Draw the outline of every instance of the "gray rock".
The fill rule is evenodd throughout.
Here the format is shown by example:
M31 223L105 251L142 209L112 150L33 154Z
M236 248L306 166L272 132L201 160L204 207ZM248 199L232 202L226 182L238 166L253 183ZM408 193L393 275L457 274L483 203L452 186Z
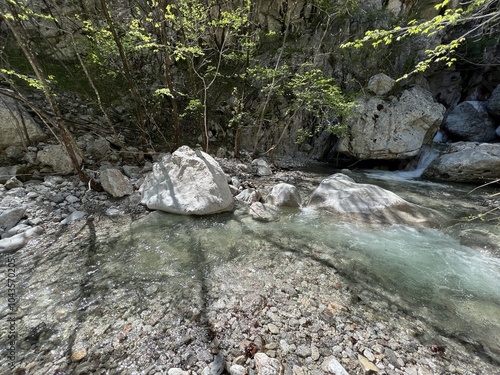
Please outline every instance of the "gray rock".
M277 211L275 207L267 204L263 204L260 202L255 202L250 205L249 209L249 213L252 218L258 221L268 222L277 220Z
M500 117L500 85L498 85L493 91L490 97L487 102L487 109L490 114L496 116Z
M237 177L233 176L232 178L231 176L231 185L232 185L237 189L239 189L241 187L241 183Z
M180 368L170 368L167 372L168 375L189 375L190 373L191 372L183 370Z
M22 109L21 105L17 105L15 101L9 97L4 95L0 95L0 150L13 145L27 146L31 142L35 142L43 140L47 137L28 113Z
M400 368L404 366L405 366L405 362L391 349L389 348L385 348L384 353L385 353L385 357L391 365L392 365L396 368Z
M237 364L233 364L229 369L229 371L230 375L244 375L246 374L246 370L245 367L242 366Z
M300 345L298 345L296 349L296 353L299 357L306 358L310 356L311 354L311 350L310 346L302 344Z
M125 165L122 168L124 172L125 175L130 178L137 178L141 173L141 168L137 166Z
M258 176L268 176L272 175L272 171L269 165L265 160L261 159L254 159L251 164L252 172L253 173Z
M283 373L283 367L280 361L276 359L268 357L267 355L261 352L257 352L254 357L255 365L257 371L257 375L279 375Z
M186 146L182 146L171 155L164 156L161 161L155 164L151 173L147 175L140 189L142 196L141 203L152 209L178 214L191 215L204 215L233 210L234 204L234 199L229 188L227 178L219 164L209 155L199 150L195 151Z
M110 207L112 208L108 208L105 212L106 215L111 217L115 217L119 216L124 215L124 212L116 208Z
M256 190L252 188L249 188L242 191L242 192L235 196L235 200L250 205L255 202L259 202L261 198L261 194Z
M37 155L37 159L41 164L50 166L55 173L66 175L72 173L74 169L71 160L64 149L59 145L49 145L40 150ZM78 162L81 164L81 158L77 155Z
M494 121L489 114L486 108L486 103L478 101L467 101L459 104L448 114L444 120L443 125L450 139L458 141L483 142L489 142L496 138Z
M240 190L234 186L233 185L229 185L230 190L232 195L236 197L236 196L240 194Z
M433 211L408 202L392 192L371 184L357 184L351 177L338 173L323 180L320 185L311 195L307 207L317 210L324 210L347 220L359 221L370 224L402 224L437 227L442 219L439 214Z
M62 203L65 199L65 197L61 194L58 193L49 198L51 201L57 204Z
M59 223L62 225L65 225L70 224L75 221L80 219L86 216L87 213L82 211L75 211L72 213Z
M204 369L203 374L206 375L220 375L224 371L225 365L225 361L223 355L219 352L215 357L213 362L206 368Z
M44 179L44 185L49 186L49 187L59 185L66 181L64 179L64 178L60 176L45 176Z
M114 197L122 197L133 193L134 189L129 179L125 176L117 169L105 169L100 172L100 181L104 190L110 194Z
M0 183L2 184L6 183L9 179L16 176L18 167L16 166L10 166L8 167L0 167Z
M26 153L26 149L18 145L11 145L4 150L5 154L6 155L11 159L13 159L17 161L21 161L24 157Z
M337 151L360 159L397 159L417 156L423 144L429 143L436 133L442 121L445 110L444 106L435 102L431 94L423 89L413 88L404 92L398 100L394 99L390 101L374 97L365 97L358 100L357 105L345 120L348 127L348 134L339 141Z
M20 233L22 233L32 228L30 225L24 224L19 224L8 230L4 233L1 235L2 239L5 238L11 237Z
M65 197L65 201L71 204L73 204L79 201L79 198L71 194Z
M3 230L8 230L12 228L24 217L26 209L23 207L19 207L15 208L0 209L0 228L5 229Z
M315 361L317 361L320 357L319 349L313 344L311 344L311 358Z
M4 185L6 189L10 190L11 189L18 188L23 186L23 183L15 177L11 177Z
M37 192L28 192L26 196L29 199L35 199L41 195Z
M43 233L43 227L38 226L28 230L24 232L5 239L0 240L0 253L12 252L20 249L26 245L29 241L29 240L42 233Z
M103 138L99 138L97 139L89 142L87 146L87 152L91 155L94 160L99 161L106 160L106 158L111 151L110 143L107 140Z
M273 323L269 323L267 326L270 333L273 334L279 334L280 330L280 328L274 324Z
M295 207L299 207L301 204L301 197L299 192L297 188L290 184L285 183L281 183L274 186L271 191L266 200L266 202L275 206Z
M383 73L379 73L371 77L367 85L367 89L372 92L376 95L384 95L388 93L393 88L395 84L395 80Z
M463 142L458 142L448 146L439 157L436 158L423 173L424 178L439 180L461 182L476 182L480 183L489 182L499 178L500 174L500 144L496 143L492 144L485 143Z
M325 359L322 365L322 369L326 372L336 375L349 375L345 369L335 358L331 356Z

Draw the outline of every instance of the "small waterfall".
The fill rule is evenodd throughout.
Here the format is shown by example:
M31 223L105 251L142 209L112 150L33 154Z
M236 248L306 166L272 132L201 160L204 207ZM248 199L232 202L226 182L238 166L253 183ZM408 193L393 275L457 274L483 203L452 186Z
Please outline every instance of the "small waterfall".
M417 178L421 177L423 173L432 162L439 156L439 152L434 148L430 146L424 145L421 149L420 153L418 157L418 161L416 166L414 170L408 171L396 172L399 177L411 179L412 178Z
M421 149L417 159L417 164L413 170L403 171L385 171L373 170L365 171L364 173L371 178L377 179L388 180L414 180L420 178L429 165L439 156L439 150L430 146L424 145ZM422 181L414 181L420 183Z

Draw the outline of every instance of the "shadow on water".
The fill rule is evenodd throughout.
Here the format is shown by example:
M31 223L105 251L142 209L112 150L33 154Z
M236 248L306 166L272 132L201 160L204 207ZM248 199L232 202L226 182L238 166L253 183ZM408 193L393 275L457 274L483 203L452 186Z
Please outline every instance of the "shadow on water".
M211 307L211 280L213 273L230 260L236 260L242 267L253 257L263 257L271 262L285 252L314 261L321 267L332 269L345 280L354 296L364 289L397 306L399 310L424 320L445 336L454 337L471 346L472 350L498 363L495 338L500 334L500 317L493 317L500 309L500 296L498 274L500 264L474 253L436 230L394 226L382 229L365 228L340 223L334 218L303 212L283 214L278 222L259 223L242 214L224 214L201 218L161 214L155 214L134 224L121 236L114 236L101 243L97 238L95 221L90 217L80 229L80 249L65 254L53 253L46 262L66 266L73 261L74 267L56 275L55 281L68 291L76 289L65 301L74 329L68 337L66 355L72 353L88 332L93 332L95 321L107 328L106 336L111 338L120 333L127 317L143 321L156 314L149 324L153 326L161 320L162 337L144 338L144 351L164 340L165 350L178 348L183 342L182 322L188 320L196 324L198 331L187 333L212 346L215 329L208 317ZM433 337L422 337L423 341L432 343ZM38 261L35 266L44 267ZM107 363L104 356L100 362Z
M191 316L204 329L206 340L210 341L213 328L207 318L211 294L209 281L213 266L222 264L236 257L244 265L246 257L263 256L271 261L275 255L286 251L312 260L323 267L333 269L347 281L355 295L361 289L369 290L381 298L388 299L402 311L426 321L445 336L457 338L491 360L498 361L496 337L500 335L500 321L495 312L500 312L500 295L497 289L500 264L474 253L436 230L397 226L381 229L365 228L352 225L340 224L331 218L298 214L287 214L278 222L264 224L253 221L247 217L240 218L229 215L219 215L207 218L178 217L170 215L162 215L134 227L126 241L122 239L100 255L100 271L102 278L98 283L106 285L110 280L131 290L143 290L152 283L159 283L174 305L182 305L184 300L196 302L198 308ZM430 344L433 338L427 337ZM267 252L263 248L273 249Z

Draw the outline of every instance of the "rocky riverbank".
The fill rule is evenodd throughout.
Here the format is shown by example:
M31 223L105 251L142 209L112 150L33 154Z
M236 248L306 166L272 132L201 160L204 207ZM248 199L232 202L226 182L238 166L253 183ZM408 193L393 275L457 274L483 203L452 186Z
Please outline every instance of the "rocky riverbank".
M500 368L477 351L481 348L444 336L429 324L416 319L403 303L393 303L382 291L351 279L337 267L339 261L307 246L299 252L291 250L293 239L282 237L280 242L272 245L255 242L255 253L238 255L224 262L205 264L188 278L178 275L179 285L172 289L159 280L133 277L125 270L114 269L105 259L110 248L129 236L127 229L148 214L136 193L121 199L115 199L104 193L93 192L75 179L49 176L43 181L29 182L17 187L1 188L2 204L25 208L19 225L43 228L44 232L12 255L1 254L3 264L8 257L15 259L17 294L16 332L18 336L14 374L193 374L218 375L226 371L233 375L254 374L405 374L495 374ZM239 171L238 176L243 186L263 189L279 181L291 182L300 180L305 190L318 183L313 176L299 172L279 172L265 178L255 178L238 163L228 163L225 170ZM1 316L4 321L8 315L6 297L2 295ZM97 275L106 268L113 278L100 281ZM9 370L9 360L2 356L0 365L4 372ZM121 260L130 267L140 267L131 260ZM6 335L2 334L2 347L7 341Z

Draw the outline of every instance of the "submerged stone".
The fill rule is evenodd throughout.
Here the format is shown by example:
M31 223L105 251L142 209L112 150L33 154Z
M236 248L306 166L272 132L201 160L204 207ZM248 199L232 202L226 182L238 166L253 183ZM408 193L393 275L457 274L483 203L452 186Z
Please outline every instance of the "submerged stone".
M344 219L364 222L370 224L403 224L417 226L428 226L435 227L440 225L440 217L437 212L406 201L396 194L375 185L367 184L358 184L351 177L338 173L323 180L320 185L311 195L307 207L312 209L321 210L335 214Z

